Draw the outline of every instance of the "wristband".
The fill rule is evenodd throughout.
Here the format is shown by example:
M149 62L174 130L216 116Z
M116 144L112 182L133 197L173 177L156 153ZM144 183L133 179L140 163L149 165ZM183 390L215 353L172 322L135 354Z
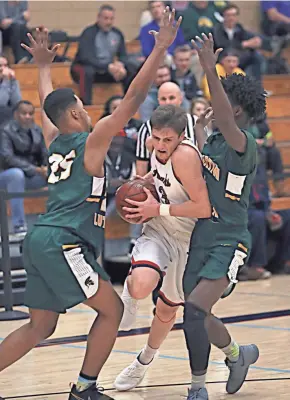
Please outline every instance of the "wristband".
M166 204L161 204L159 210L160 217L161 216L170 216L170 205Z

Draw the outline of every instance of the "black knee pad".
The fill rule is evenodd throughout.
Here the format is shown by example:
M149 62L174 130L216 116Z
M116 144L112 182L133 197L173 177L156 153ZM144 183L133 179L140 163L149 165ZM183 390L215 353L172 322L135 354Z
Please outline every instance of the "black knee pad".
M206 371L208 366L208 362L210 350L210 344L205 326L205 320L207 313L200 309L190 302L186 302L184 308L184 321L183 328L185 336L187 346L189 353L190 362L192 373L194 374L197 372Z

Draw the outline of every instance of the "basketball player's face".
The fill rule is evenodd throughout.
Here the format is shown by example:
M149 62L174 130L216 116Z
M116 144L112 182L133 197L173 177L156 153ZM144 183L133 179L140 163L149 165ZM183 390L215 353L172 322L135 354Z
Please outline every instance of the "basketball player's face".
M184 138L184 133L180 137L172 128L164 128L160 130L154 129L152 131L152 144L155 151L155 154L158 161L164 164L168 161L174 151Z
M91 132L92 128L92 122L90 117L88 113L85 109L82 102L78 97L77 100L77 108L79 116L79 121L81 125L82 131L87 132Z

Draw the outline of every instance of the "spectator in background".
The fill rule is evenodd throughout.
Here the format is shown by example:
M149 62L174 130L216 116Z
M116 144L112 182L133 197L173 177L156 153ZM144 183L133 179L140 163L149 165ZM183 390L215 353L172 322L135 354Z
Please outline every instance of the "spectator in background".
M155 41L154 36L149 31L159 31L160 27L160 23L165 9L165 3L162 1L149 1L149 9L152 15L153 21L142 27L139 34L139 39L141 43L142 51L143 56L147 58L151 53L154 47ZM173 43L168 49L168 53L166 58L166 62L171 66L173 52L176 47L184 44L185 42L181 29L180 28Z
M0 126L8 120L12 118L12 110L15 106L21 99L21 94L19 84L15 78L15 74L13 70L8 67L8 61L4 56L0 56Z
M154 82L149 91L145 100L140 107L139 110L140 117L143 122L147 121L151 116L153 112L158 106L158 90L161 85L166 82L170 81L171 75L170 68L166 65L162 65L158 68Z
M261 1L261 8L263 13L262 24L262 28L264 33L269 36L286 36L290 31L290 2L288 1L278 0L280 1Z
M171 68L171 80L177 83L184 95L184 108L189 111L191 104L193 98L204 95L198 86L194 75L190 68L191 64L191 58L192 52L190 46L184 45L185 46L177 47L174 51L173 64Z
M233 73L245 75L245 73L242 69L238 67L239 63L239 56L237 51L233 49L225 49L220 53L219 57L219 61L216 65L216 70L219 77L225 77L228 75L232 75ZM204 75L202 81L201 88L203 92L206 99L210 101L210 93L206 76Z
M224 10L223 13L224 22L216 25L213 32L215 48L222 48L224 49L231 48L235 49L238 53L240 61L239 65L246 73L254 76L258 79L261 79L264 66L264 57L256 50L261 48L262 44L262 40L260 36L246 30L239 22L239 10L238 6L229 4Z
M220 10L223 10L226 2L200 1L191 1L188 6L181 14L183 17L182 25L181 25L185 39L188 42L203 33L207 34L212 33L214 26L223 19L220 14Z
M199 98L195 99L192 101L191 112L196 124L198 118L202 117L206 112L206 111L210 106L209 102L204 98ZM204 130L207 136L211 135L213 131L213 125L211 120L204 128Z
M123 82L125 91L129 82L129 77L126 67L127 55L124 37L121 31L113 26L115 18L115 11L113 7L109 5L102 5L99 10L97 23L86 28L82 33L79 42L78 50L72 65L71 72L73 80L80 84L80 96L85 105L92 105L92 93L93 83L98 82Z
M5 189L9 192L17 192L21 193L28 189L37 189L46 186L47 168L47 152L43 137L41 128L34 123L34 106L28 101L21 100L15 107L14 112L14 118L2 127L0 133L0 188ZM23 198L16 198L11 200L12 221L15 234L24 235L27 229L24 212Z
M290 273L290 210L275 211L271 210L271 203L269 195L269 191L266 166L266 158L265 149L259 146L259 163L254 183L253 182L250 199L250 205L248 213L249 219L249 230L252 236L252 248L247 266L242 268L239 274L239 280L251 280L266 279L272 275L267 269L268 268L275 272L280 272Z
M9 45L12 49L15 60L15 63L18 63L22 58L26 56L26 50L21 47L21 43L25 43L28 44L27 34L29 31L27 27L27 24L30 19L30 13L28 9L28 3L26 0L18 1L8 1L0 1L0 26L2 33L3 46Z

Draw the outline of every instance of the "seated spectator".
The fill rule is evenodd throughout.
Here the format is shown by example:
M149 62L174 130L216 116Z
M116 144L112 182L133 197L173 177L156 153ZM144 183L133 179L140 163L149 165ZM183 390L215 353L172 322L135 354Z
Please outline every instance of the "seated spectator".
M20 101L15 107L14 118L2 127L0 133L0 162L1 166L0 179L0 188L5 189L9 192L17 192L21 193L28 189L37 189L46 186L47 168L47 152L42 134L41 128L34 123L34 106L29 101ZM23 198L16 198L11 200L11 208L13 229L15 234L24 235L27 229L24 212Z
M190 68L191 64L191 56L192 52L190 47L188 45L184 45L184 46L176 48L174 52L173 65L171 68L171 80L177 83L184 94L184 101L185 109L190 110L190 107L192 99L199 96L204 95L198 86L194 75Z
M139 39L141 44L143 56L147 58L151 53L154 47L155 41L154 36L149 31L159 31L162 18L165 8L165 3L162 1L149 1L149 9L152 15L153 21L142 27L139 34ZM180 28L177 33L176 37L174 41L168 49L168 57L166 57L166 63L171 64L173 52L176 47L184 44L185 42L182 31Z
M253 135L256 139L258 146L264 149L266 169L272 172L273 181L275 190L276 191L275 196L278 197L290 196L290 193L287 192L284 187L285 179L283 164L281 155L280 151L275 144L272 133L268 124L266 115L257 120L255 124L251 125L248 129Z
M242 69L238 67L239 63L239 57L237 51L232 49L226 49L221 52L219 56L219 61L216 65L216 70L219 77L225 77L234 73L239 74L245 75L245 73ZM201 88L203 92L206 99L210 101L210 93L206 76L204 75L202 81Z
M113 138L111 145L105 160L108 183L107 198L107 205L106 214L108 217L117 215L116 209L115 196L116 190L120 186L134 175L135 175L136 157L136 147L138 131L143 123L133 117L119 134ZM121 96L113 96L105 103L104 112L101 118L112 114L121 102L122 98ZM130 247L127 254L130 254L138 237L141 235L142 225L134 224L130 224Z
M92 104L92 93L93 83L98 82L122 82L126 90L129 81L129 77L126 68L127 55L124 37L121 31L113 26L115 18L115 11L113 7L109 5L104 5L100 7L96 24L87 27L82 33L79 42L78 50L72 65L71 72L73 80L80 84L80 96L84 104L88 105Z
M161 85L166 82L170 81L171 78L170 69L167 65L162 65L157 69L156 77L153 84L149 90L147 96L145 100L140 107L139 110L140 117L143 122L147 121L151 116L153 112L158 106L158 90Z
M218 3L222 3L221 6L222 11L225 2L201 1L190 1L188 6L181 14L183 17L182 25L181 25L184 36L186 41L189 42L197 36L199 36L203 33L207 34L212 33L215 25L221 20L221 16L219 13L219 7Z
M28 3L26 0L16 1L7 1L5 0L0 2L0 26L2 33L3 46L9 45L12 49L15 61L17 64L22 58L26 56L26 50L21 47L21 43L25 43L28 44L27 34L29 31L27 27L27 23L30 19L30 13L28 9Z
M21 99L21 94L19 84L15 78L15 74L13 70L8 67L8 61L4 56L0 56L0 125L1 125L12 118L12 110L15 106Z
M290 31L290 2L288 1L278 0L280 1L261 1L261 6L263 13L262 24L262 28L264 33L269 36L286 36Z
M150 159L150 155L146 145L146 140L151 134L151 124L150 122L151 114L148 119L141 127L138 134L137 146L136 155L137 160L136 165L136 171L137 175L144 176L148 171L149 163ZM176 83L170 82L166 82L161 85L158 91L158 105L162 105L171 104L178 106L182 106L183 100L183 95L179 87ZM195 138L194 129L195 121L191 114L188 113L187 116L188 121L187 126L185 132L186 137L196 143Z
M208 101L204 98L200 97L201 98L197 98L192 101L191 111L196 123L196 120L202 116L210 106ZM213 126L211 120L206 127L205 125L204 131L205 130L207 136L209 136L212 134L213 130Z
M270 269L274 272L290 272L290 210L272 211L267 178L265 149L259 147L259 164L257 170L256 177L252 187L250 199L250 205L248 214L249 218L249 223L248 227L252 237L252 248L248 262L246 267L242 268L239 274L239 280L250 280L265 279L269 278L272 274L266 269Z
M248 31L238 22L239 18L239 8L235 5L228 5L223 12L224 22L215 26L213 32L215 48L222 48L224 49L231 48L235 49L238 53L240 61L239 65L246 73L254 76L258 79L260 79L263 72L264 64L264 57L256 50L261 48L262 44L262 40L260 36Z

